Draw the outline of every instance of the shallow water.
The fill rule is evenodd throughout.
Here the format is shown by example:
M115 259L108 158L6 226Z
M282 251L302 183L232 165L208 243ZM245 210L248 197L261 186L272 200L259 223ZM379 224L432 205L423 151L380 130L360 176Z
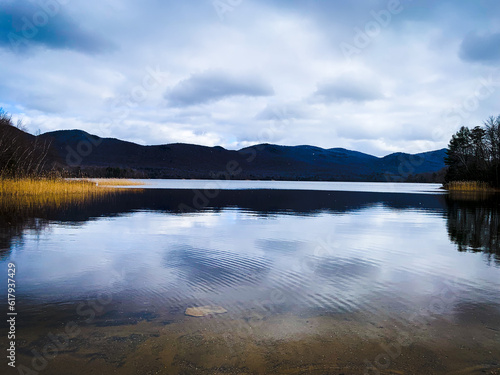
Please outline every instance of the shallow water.
M254 183L236 181L230 187L237 190L210 190L202 185L192 185L190 189L164 189L161 181L154 189L123 193L63 209L43 209L14 220L2 220L2 248L0 270L6 276L8 263L16 263L18 323L17 364L50 374L75 373L204 373L291 373L344 374L383 373L497 373L500 366L500 257L498 237L500 211L498 196L478 200L449 198L433 185L405 184L397 194L393 186L376 184L330 184L326 191L305 183L268 182L257 188ZM198 318L185 316L186 307L222 306L228 313ZM75 324L77 331L69 341L60 341L58 350L43 354L55 336L64 334L68 324ZM180 188L193 182L169 182ZM6 296L5 284L0 291Z

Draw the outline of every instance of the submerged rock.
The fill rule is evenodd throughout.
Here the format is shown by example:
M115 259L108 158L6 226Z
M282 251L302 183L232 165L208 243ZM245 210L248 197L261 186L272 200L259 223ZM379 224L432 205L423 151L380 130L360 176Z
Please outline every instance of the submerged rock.
M227 312L227 310L222 307L218 306L201 306L199 307L191 307L186 309L185 314L186 315L196 317L201 317L214 314L222 314Z

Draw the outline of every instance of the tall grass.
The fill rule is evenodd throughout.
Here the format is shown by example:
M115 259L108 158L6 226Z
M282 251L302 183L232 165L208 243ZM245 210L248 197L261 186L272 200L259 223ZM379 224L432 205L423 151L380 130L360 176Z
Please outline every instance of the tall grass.
M479 181L453 181L443 185L446 190L457 192L493 192L497 190L493 188L487 183Z
M65 195L80 194L101 194L109 192L111 190L99 188L96 183L91 181L83 180L46 179L40 178L33 179L31 178L25 178L21 179L0 179L0 194L19 197L20 196L37 196L55 194Z
M15 209L22 207L46 206L57 207L69 203L74 203L83 202L97 197L116 193L122 189L107 187L100 187L94 182L86 180L67 180L58 178L54 179L36 178L24 178L20 179L0 179L0 205L4 210Z
M95 179L89 180L95 182L96 182L98 186L129 186L140 186L145 184L142 182L132 180L115 178L108 178L106 179Z

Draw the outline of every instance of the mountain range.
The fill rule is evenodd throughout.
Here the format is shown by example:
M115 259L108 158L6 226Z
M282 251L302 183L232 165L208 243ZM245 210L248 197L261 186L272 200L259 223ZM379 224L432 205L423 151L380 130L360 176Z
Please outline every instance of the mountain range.
M228 150L219 146L210 147L181 143L147 146L112 138L102 138L80 130L62 130L42 134L38 136L41 140L50 141L59 166L92 177L122 177L206 179L211 178L296 180L363 181L405 181L425 176L428 180L430 175L435 179L441 175L444 168L445 149L416 154L396 153L380 157L341 148L326 149L307 145L297 146L283 146L272 144L260 144L237 150Z

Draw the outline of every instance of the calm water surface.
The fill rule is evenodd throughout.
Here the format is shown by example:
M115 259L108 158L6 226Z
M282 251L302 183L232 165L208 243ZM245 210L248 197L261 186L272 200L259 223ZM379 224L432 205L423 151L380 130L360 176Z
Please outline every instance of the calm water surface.
M314 183L225 181L214 187L205 181L147 181L146 189L123 193L78 205L38 210L19 218L3 217L2 222L0 273L6 275L8 262L17 264L18 363L32 367L33 349L41 353L50 340L48 334L64 333L66 323L75 321L80 331L42 369L49 374L67 373L69 366L79 366L75 373L257 373L352 374L377 373L497 373L500 366L500 254L499 247L500 199L495 196L474 200L469 197L452 198L440 191L438 185L414 184ZM198 306L222 306L228 313L197 318L184 315L186 308Z
M429 193L436 194L438 193L445 194L441 184L399 183L375 182L338 182L316 181L262 181L240 180L180 180L170 179L142 180L138 179L134 182L144 183L143 188L156 189L188 189L211 190L215 189L226 190L234 189L241 190L266 189L279 190L339 191L343 191L403 193Z

